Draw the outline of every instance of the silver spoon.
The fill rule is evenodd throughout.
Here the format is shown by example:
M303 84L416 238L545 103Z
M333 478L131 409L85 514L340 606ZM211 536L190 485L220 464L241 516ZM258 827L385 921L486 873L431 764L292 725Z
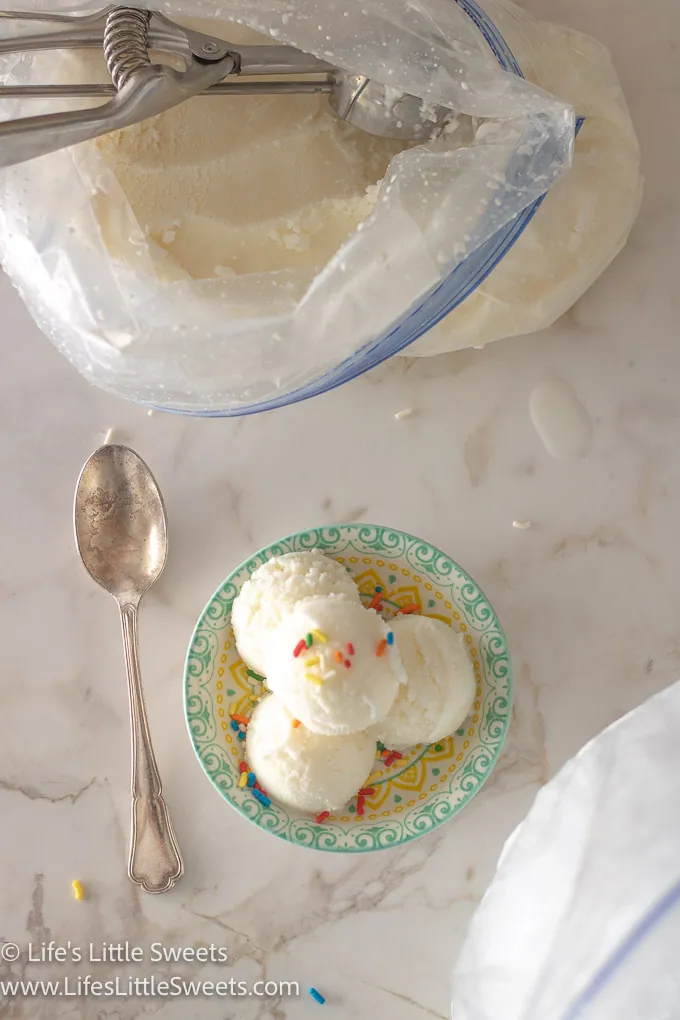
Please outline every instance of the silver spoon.
M130 879L149 893L162 893L172 888L183 872L183 862L162 792L162 786L152 746L142 689L137 647L137 616L140 598L159 577L165 565L168 545L165 509L159 489L147 465L134 451L122 445L105 445L95 451L83 467L76 489L74 512L76 543L82 560L91 577L116 599L120 610L129 690L132 740L132 820L128 872Z

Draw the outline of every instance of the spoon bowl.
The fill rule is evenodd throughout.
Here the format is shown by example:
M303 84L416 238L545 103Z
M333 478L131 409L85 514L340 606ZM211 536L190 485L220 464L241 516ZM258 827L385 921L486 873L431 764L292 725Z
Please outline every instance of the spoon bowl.
M106 445L98 449L85 464L77 486L75 505L75 528L78 551L91 577L120 602L138 601L162 573L166 561L168 548L166 515L161 493L147 465L133 450L121 445Z

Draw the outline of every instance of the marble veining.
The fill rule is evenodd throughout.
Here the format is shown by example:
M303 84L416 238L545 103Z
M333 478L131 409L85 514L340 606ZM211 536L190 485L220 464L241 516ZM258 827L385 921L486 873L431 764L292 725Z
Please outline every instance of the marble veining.
M676 168L680 151L677 68L680 10L666 0L646 19L635 0L526 0L531 11L595 34L612 48L642 142L647 189L640 219L622 256L567 316L540 335L434 359L399 359L323 398L265 415L234 420L194 420L154 415L89 388L39 335L4 278L0 282L3 328L0 416L2 474L0 588L3 663L0 700L0 940L85 944L121 940L140 945L227 946L228 966L194 963L139 965L138 974L300 981L301 999L0 999L0 1018L15 1020L131 1020L149 1015L165 1020L303 1020L319 1008L306 993L310 984L326 994L328 1016L417 1020L448 1017L450 968L469 918L488 884L501 848L543 782L601 728L677 678L680 661L680 544L676 538L680 498L680 364L676 243L680 217ZM353 520L392 524L441 546L474 575L494 605L507 633L516 671L516 707L507 749L485 789L453 823L402 849L348 859L290 848L251 827L219 800L193 758L182 715L182 663L194 621L219 581L247 554L285 533L312 525ZM154 899L134 888L125 876L129 815L127 694L118 624L105 593L92 585L79 563L72 538L71 499L80 467L110 427L148 461L164 493L169 517L170 557L164 575L145 600L140 617L141 658L155 747L188 871L173 893ZM557 462L546 453L530 422L527 399L538 382L551 375L567 381L592 416L593 443L586 460ZM0 976L58 977L58 964L0 962ZM74 877L84 882L89 898L76 903L70 887ZM101 979L126 970L121 964L91 967ZM514 520L532 520L531 530L513 529Z

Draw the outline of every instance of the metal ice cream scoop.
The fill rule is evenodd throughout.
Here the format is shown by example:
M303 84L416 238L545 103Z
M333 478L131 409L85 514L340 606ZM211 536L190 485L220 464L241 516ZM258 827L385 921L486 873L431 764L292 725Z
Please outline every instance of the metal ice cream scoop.
M425 140L438 134L453 114L445 107L428 105L421 99L384 86L366 77L350 74L290 46L240 46L180 26L161 14L131 7L111 7L99 13L83 16L0 11L0 19L26 20L64 25L64 30L21 36L0 41L0 54L41 50L103 48L112 84L0 86L0 97L70 98L105 98L109 101L98 107L0 122L0 167L13 165L137 123L163 112L197 94L220 96L295 93L326 94L337 115L367 133L392 139ZM151 62L150 51L182 57L185 70ZM248 76L325 75L324 80L248 81Z
M105 445L93 453L82 470L76 489L74 518L77 547L88 573L118 602L123 634L130 703L132 742L132 821L128 872L131 879L149 893L162 893L172 888L183 873L183 863L163 795L161 782L152 746L141 683L137 646L137 613L141 598L162 573L167 553L167 528L163 501L155 480L147 466L135 452L125 446Z

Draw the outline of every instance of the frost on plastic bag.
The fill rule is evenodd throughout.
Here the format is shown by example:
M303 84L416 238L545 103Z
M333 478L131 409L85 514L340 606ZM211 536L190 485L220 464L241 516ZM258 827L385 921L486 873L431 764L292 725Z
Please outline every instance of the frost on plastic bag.
M680 924L680 684L675 684L596 737L539 793L528 816L507 843L495 877L471 923L468 935L454 969L452 1014L455 1020L669 1020L680 1015L680 970L677 965Z
M466 144L454 134L400 153L391 164L371 214L311 281L292 271L199 280L168 278L162 273L111 170L89 143L0 172L0 257L40 327L90 381L124 396L176 409L209 411L248 407L309 384L385 333L460 263L559 180L572 159L574 116L571 106L500 68L485 36L453 0L424 0L400 6L388 0L347 0L340 5L304 0L235 0L221 4L196 0L185 4L163 3L163 13L211 19L213 33L228 38L230 19L308 51L328 61L460 112L466 118L491 118ZM59 64L50 54L3 59L0 74L9 83L55 82ZM3 107L14 118L56 109L54 104L18 100ZM117 257L113 257L101 198L116 209ZM72 10L72 4L32 3L32 9ZM99 8L89 2L81 11Z

